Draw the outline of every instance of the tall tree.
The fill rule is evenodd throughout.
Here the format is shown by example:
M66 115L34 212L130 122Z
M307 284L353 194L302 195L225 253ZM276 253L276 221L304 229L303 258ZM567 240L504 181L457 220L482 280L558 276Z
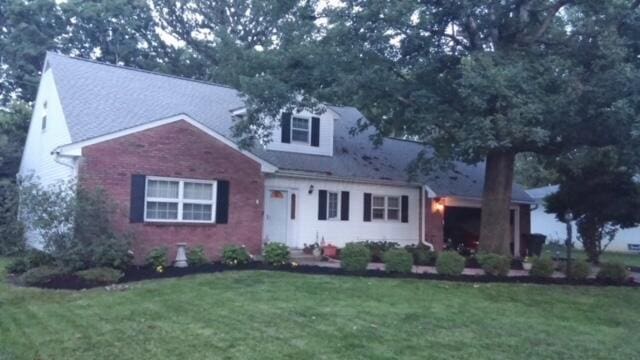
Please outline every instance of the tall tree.
M315 26L304 32L289 29L276 48L262 51L272 66L256 76L241 79L242 90L249 95L250 115L236 125L237 132L252 141L265 137L263 130L269 126L268 116L287 106L314 107L317 101L352 104L360 108L381 134L410 135L433 147L438 158L473 163L485 161L486 171L482 207L480 246L485 251L508 254L510 241L509 210L516 155L524 152L546 156L561 154L581 146L602 147L625 141L637 142L639 79L638 69L638 1L612 1L528 0L486 1L472 0L427 2L375 0L353 0L316 14Z

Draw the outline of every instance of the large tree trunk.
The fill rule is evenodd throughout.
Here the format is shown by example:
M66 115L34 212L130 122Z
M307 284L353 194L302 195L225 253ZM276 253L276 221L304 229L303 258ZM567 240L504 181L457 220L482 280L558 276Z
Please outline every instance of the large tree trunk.
M491 152L487 156L481 215L481 225L479 243L480 250L486 252L507 255L511 255L510 246L512 235L512 231L510 225L510 208L514 170L515 154L507 152Z

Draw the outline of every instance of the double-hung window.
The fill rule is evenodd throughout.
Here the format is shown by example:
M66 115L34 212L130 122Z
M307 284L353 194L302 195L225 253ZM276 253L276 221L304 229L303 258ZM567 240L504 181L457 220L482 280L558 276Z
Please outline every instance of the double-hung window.
M214 222L215 216L216 181L187 180L166 178L148 177L146 185L145 206L145 221L184 222Z
M327 217L329 219L337 219L338 217L339 201L339 197L337 192L328 192L328 196Z
M372 218L375 220L400 220L400 197L394 196L377 196L373 195L372 198Z
M308 118L293 117L291 124L291 137L292 141L307 143L309 143L310 135L310 122Z

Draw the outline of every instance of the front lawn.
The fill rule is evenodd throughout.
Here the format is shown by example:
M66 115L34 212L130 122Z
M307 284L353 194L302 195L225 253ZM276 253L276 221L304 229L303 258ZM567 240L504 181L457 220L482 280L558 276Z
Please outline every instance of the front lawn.
M640 267L640 253L623 252L605 251L600 258L600 262L620 262L628 266ZM543 255L554 256L558 254L562 257L566 257L566 247L562 245L554 245L545 245L543 251ZM584 250L580 249L574 249L572 252L572 256L577 259L587 260L587 256Z
M505 358L622 359L635 358L640 351L640 319L637 308L640 298L639 289L525 285L451 283L447 282L320 276L272 272L244 271L193 276L184 278L131 283L128 292L108 292L101 288L82 292L54 291L15 287L0 282L0 359L166 359L170 358L199 359L219 358L226 359L428 359L432 358L485 359Z

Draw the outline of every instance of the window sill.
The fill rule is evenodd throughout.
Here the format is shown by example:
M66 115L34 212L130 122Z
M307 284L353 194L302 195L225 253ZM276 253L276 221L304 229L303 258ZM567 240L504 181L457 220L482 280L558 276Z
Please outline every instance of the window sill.
M145 226L164 227L215 227L219 224L215 223L208 223L186 222L165 222L157 221L159 222L150 221L146 221L142 224Z

